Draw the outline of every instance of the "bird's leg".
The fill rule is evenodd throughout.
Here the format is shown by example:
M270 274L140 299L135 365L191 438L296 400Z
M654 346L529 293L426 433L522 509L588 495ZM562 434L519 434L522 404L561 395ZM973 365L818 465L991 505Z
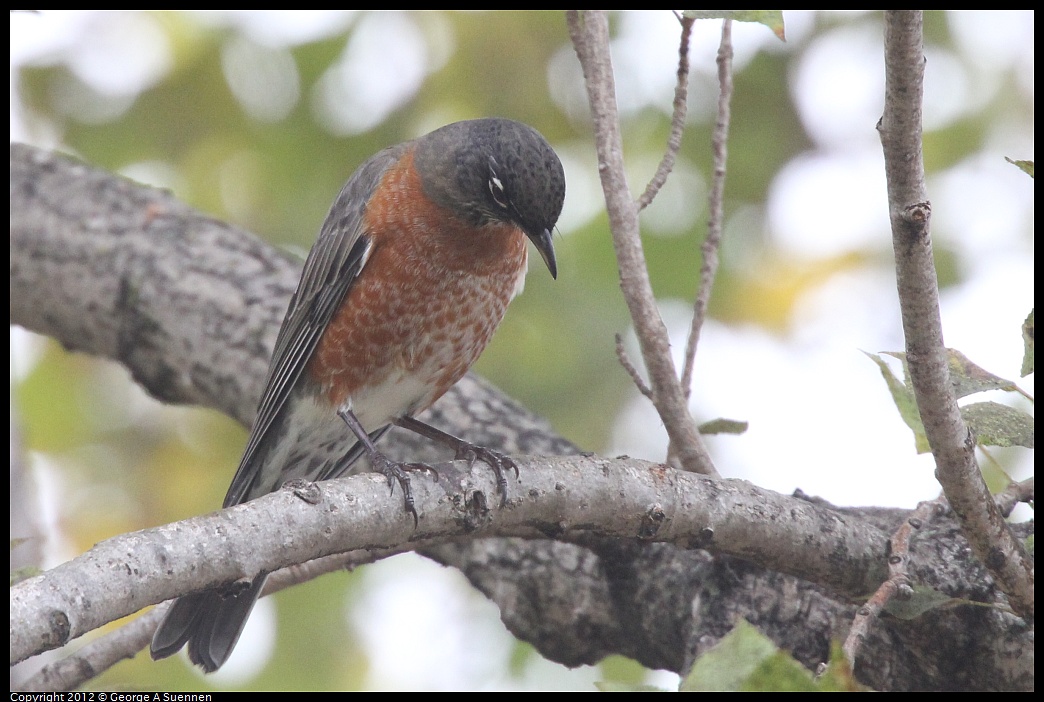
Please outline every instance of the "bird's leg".
M393 480L398 482L404 493L405 508L413 517L416 529L418 522L418 516L415 505L408 471L423 471L433 473L437 480L438 476L431 466L421 463L405 463L393 461L377 449L370 437L352 411L346 408L340 408L337 412L338 416L345 422L365 448L373 469L386 477L390 488L395 489Z
M506 505L507 489L507 481L505 475L505 469L513 470L517 479L519 475L518 466L511 458L497 451L473 444L411 417L402 417L392 421L397 425L427 438L447 446L455 451L455 459L460 460L467 460L470 468L476 460L480 460L492 468L496 476L497 488L501 495L501 506Z

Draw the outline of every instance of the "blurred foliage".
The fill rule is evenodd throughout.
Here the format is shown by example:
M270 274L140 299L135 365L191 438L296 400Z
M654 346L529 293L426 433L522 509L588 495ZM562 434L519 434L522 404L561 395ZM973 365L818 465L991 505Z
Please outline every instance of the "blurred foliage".
M824 692L859 691L859 685L854 679L850 665L844 658L839 646L834 646L827 666L822 675L816 678L788 653L778 648L774 642L744 620L740 620L733 629L716 644L697 659L681 683L680 690L684 692Z
M567 207L556 241L561 276L554 282L538 265L476 368L583 448L598 451L609 444L614 410L635 393L615 357L613 334L629 329L600 193L585 96L562 13L549 11L404 13L341 11L302 41L280 35L249 14L91 12L78 17L69 36L14 74L19 102L11 107L32 143L76 153L90 163L174 190L176 196L213 216L240 224L276 245L306 253L334 197L351 172L377 150L459 119L498 115L523 120L544 133L567 162ZM81 552L105 537L216 509L239 455L246 433L232 421L201 410L159 407L137 390L114 364L67 354L52 343L31 341L33 364L23 376L13 372L12 397L23 416L28 450L62 478L56 482L65 555ZM774 239L763 207L778 172L816 146L796 108L793 74L815 43L839 29L880 33L880 15L819 13L798 33L788 23L786 44L770 34L754 55L737 66L726 193L727 234L711 307L715 319L787 333L798 299L843 270L891 266L890 241L884 232L875 245L815 259L785 251ZM705 227L716 69L711 62L693 66L690 118L675 178L690 186L642 214L647 255L657 295L692 302ZM366 671L344 669L357 647L315 601L336 601L346 580L333 576L280 595L282 630L273 666L247 684L257 689L360 685ZM631 191L640 193L659 159L669 131L673 66L667 69L666 91L629 99L643 81L622 79L629 65L617 55ZM926 137L932 172L969 158L989 136L989 124L1026 109L1008 89ZM210 687L180 663L153 664L144 655L105 674L98 688ZM940 50L955 51L944 12L927 15L926 42ZM942 235L935 245L945 283L957 283L962 274ZM123 69L139 77L131 88L105 79ZM676 36L677 19L663 11L653 18ZM613 31L622 31L628 16L616 15ZM309 646L315 640L336 641L334 647ZM1016 76L997 77L1009 89ZM401 77L406 92L392 90ZM630 669L620 679L635 682Z

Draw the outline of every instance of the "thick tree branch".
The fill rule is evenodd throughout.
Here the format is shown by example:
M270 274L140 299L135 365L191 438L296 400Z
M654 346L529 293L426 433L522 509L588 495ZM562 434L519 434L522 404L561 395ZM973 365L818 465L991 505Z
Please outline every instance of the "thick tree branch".
M115 630L93 639L66 657L44 666L33 676L16 685L20 691L56 691L77 689L119 662L133 657L147 646L166 609L166 604L152 609ZM264 597L328 573L347 570L412 550L407 545L390 549L368 549L321 558L277 571L265 582Z
M366 474L344 480L288 485L280 492L229 509L163 527L114 537L79 557L14 587L11 600L12 664L144 608L188 591L211 588L329 555L360 549L388 548L407 543L426 548L453 539L508 536L587 542L592 536L674 544L683 548L708 547L766 563L771 569L821 581L836 591L857 594L885 578L885 535L867 523L846 520L830 510L737 481L716 482L642 461L574 457L520 460L523 476L504 509L498 509L493 473L481 465L468 470L466 463L442 464L439 481L413 479L420 521L417 529L401 507L401 495L390 495L382 475ZM837 569L830 554L846 552L846 568ZM785 518L794 528L780 529L775 525Z
M885 22L885 59L886 81L885 109L879 127L884 152L897 281L910 375L920 416L936 462L936 474L978 557L986 563L1009 597L1014 611L1032 620L1034 611L1034 568L1021 543L1015 539L983 480L975 455L975 442L961 416L949 371L941 323L938 288L930 234L931 206L927 199L923 167L921 119L924 66L922 27L923 17L920 11L887 11Z
M299 276L300 265L248 233L202 215L176 200L170 193L142 186L65 158L18 144L11 144L11 258L10 262L11 322L59 340L68 348L119 361L151 395L163 401L208 406L248 423L253 417L278 325ZM171 344L179 345L178 353L172 353Z

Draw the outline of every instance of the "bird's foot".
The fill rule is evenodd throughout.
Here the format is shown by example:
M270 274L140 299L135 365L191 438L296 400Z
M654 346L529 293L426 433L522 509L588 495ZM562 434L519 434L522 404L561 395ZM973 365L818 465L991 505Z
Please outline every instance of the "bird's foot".
M466 460L471 468L476 461L481 461L491 467L496 477L497 489L501 496L500 506L506 505L507 495L507 480L505 474L507 470L514 470L516 479L520 476L518 465L508 456L497 451L461 440L457 440L461 443L455 447L455 456L457 460Z
M508 456L498 451L473 444L411 417L402 417L394 421L397 425L451 448L457 460L467 460L470 469L478 459L490 466L495 473L497 488L501 495L501 506L505 506L507 499L507 487L506 470L513 470L517 479L519 475L518 465Z
M393 493L396 480L404 493L404 504L406 511L413 517L415 529L419 521L409 475L410 472L427 472L432 474L437 482L439 476L436 470L430 465L423 463L406 463L393 461L381 452L375 451L370 457L373 470L380 473L386 477L390 489Z

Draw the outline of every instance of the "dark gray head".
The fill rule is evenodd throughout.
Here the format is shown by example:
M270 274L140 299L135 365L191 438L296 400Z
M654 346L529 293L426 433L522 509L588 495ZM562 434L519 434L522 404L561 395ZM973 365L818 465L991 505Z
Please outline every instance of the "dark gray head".
M545 139L531 127L509 119L490 118L452 123L418 139L414 160L422 179L426 194L439 204L450 209L470 223L480 225L498 222L513 223L523 230L541 254L553 277L558 276L550 233L562 210L565 192L564 172L560 160Z

